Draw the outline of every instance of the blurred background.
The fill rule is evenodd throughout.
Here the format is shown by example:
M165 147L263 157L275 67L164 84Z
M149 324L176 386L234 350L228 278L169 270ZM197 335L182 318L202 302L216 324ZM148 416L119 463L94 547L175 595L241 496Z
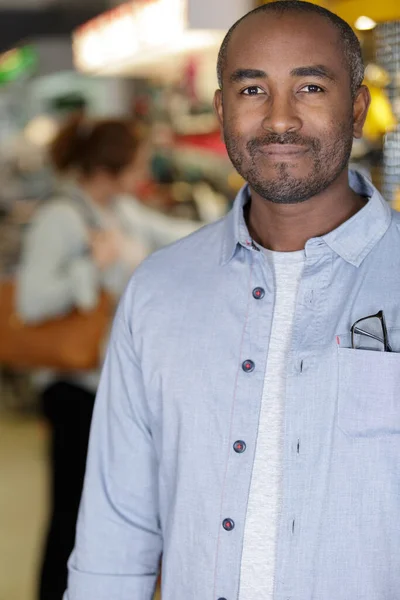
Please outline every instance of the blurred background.
M147 254L225 215L243 182L229 162L212 109L212 97L217 85L215 70L218 48L229 25L262 2L249 0L135 0L123 3L110 0L0 0L0 283L0 337L13 316L25 335L44 336L41 326L68 318L71 311L95 308L86 297L62 303L64 291L46 313L51 290L43 283L41 290L32 292L32 268L39 283L52 273L61 286L72 251L68 246L59 249L64 225L59 197L72 202L70 192L60 192L60 183L72 182L81 202L100 218L108 237L93 235L92 225L85 243L92 271L98 274L97 293L110 288L103 274L121 258L110 196L122 201L129 226L122 243L135 257L124 270L128 276ZM101 365L101 350L96 365L77 375L46 358L24 354L6 357L6 332L0 345L0 600L61 600L44 576L46 553L55 556L65 534L64 553L73 541L54 524L59 511L57 494L67 498L70 485L76 467L64 457L78 433L87 436L96 377L89 386L88 379ZM399 0L322 0L317 3L332 9L354 28L361 42L367 68L366 77L373 99L363 139L354 143L352 165L367 173L394 208L400 209L400 5ZM132 150L115 170L104 158L115 151L116 137L99 134L100 123L123 123L132 134ZM69 143L75 154L62 170L54 156L54 140L66 140L65 127L70 127ZM134 185L122 185L122 176L128 168L135 172ZM8 283L15 287L11 309L4 301ZM77 458L76 473L85 457L85 440ZM96 158L89 169L81 157L87 152ZM96 190L108 185L110 199L101 198ZM71 522L77 508L68 506L63 509ZM64 262L48 264L60 250ZM78 402L87 406L87 415L73 405ZM54 343L62 349L64 343L62 335ZM108 337L104 328L101 345L105 344ZM113 303L120 295L113 286ZM54 532L49 547L49 530ZM62 573L58 585L63 587Z

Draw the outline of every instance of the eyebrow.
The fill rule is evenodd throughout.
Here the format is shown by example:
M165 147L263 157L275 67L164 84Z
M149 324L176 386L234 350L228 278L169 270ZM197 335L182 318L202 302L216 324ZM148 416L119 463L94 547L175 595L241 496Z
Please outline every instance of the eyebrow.
M336 81L336 78L333 72L328 68L323 65L313 65L309 66L299 67L292 70L290 74L294 77L316 77L322 79L328 79L332 81Z
M315 77L321 79L328 79L332 81L336 81L336 78L331 70L323 65L309 65L311 66L298 67L292 70L289 74L293 77ZM264 79L268 78L268 74L264 71L256 69L238 69L230 75L230 82L235 83L239 83L243 81L258 79Z
M261 70L253 69L238 69L230 75L230 82L235 83L241 82L245 80L257 79L266 78L268 77L266 72Z

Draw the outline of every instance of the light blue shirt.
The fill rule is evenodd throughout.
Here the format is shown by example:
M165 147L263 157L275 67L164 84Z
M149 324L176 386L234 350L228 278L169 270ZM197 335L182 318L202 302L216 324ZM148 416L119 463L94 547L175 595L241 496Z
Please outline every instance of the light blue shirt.
M71 557L68 600L151 600L162 554L163 600L237 600L246 512L253 466L275 293L269 264L251 241L242 213L249 189L243 188L228 216L148 258L136 272L119 307L97 399L75 551ZM296 304L291 347L286 372L282 511L279 525L274 600L393 600L400 595L400 220L366 178L351 173L352 188L370 199L363 209L335 231L306 242L304 268ZM350 327L357 320L383 309L394 353L350 349Z

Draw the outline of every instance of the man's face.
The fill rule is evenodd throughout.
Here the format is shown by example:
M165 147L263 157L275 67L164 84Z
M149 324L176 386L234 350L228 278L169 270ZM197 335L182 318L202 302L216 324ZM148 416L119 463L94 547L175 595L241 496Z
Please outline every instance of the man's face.
M338 31L326 20L318 15L287 14L283 16L259 13L250 17L237 27L231 38L223 81L223 93L217 91L215 103L229 155L235 168L261 197L279 203L297 203L308 199L322 192L334 182L347 166L351 152L353 136L361 136L369 99L368 92L363 88L354 103L351 94L350 77Z

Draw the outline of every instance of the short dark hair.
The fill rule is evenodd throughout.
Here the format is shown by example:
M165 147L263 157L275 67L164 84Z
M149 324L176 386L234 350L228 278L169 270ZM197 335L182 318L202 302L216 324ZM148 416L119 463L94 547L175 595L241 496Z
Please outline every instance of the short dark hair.
M277 0L272 2L265 4L251 11L239 20L230 28L223 41L218 55L217 70L218 82L221 89L223 84L223 73L226 66L229 43L233 33L240 23L252 15L260 13L266 13L283 14L293 12L308 14L313 13L321 16L330 21L336 28L340 34L346 62L349 70L351 83L351 91L354 98L363 81L365 68L363 61L361 47L358 38L348 23L332 12L318 5L300 0Z

